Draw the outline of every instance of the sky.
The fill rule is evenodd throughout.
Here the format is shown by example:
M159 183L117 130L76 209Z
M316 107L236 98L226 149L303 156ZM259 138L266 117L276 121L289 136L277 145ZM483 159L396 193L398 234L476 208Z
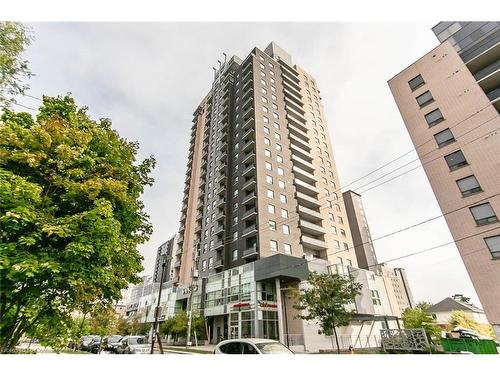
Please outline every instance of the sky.
M384 180L360 187L395 168L416 158L413 152L382 170L356 183L351 182L412 149L412 144L387 84L388 80L436 46L438 42L431 30L434 23L136 23L32 23L34 41L27 51L26 56L35 75L30 81L30 94L37 97L63 95L70 92L80 106L88 106L90 115L95 118L111 118L114 127L123 137L140 143L139 159L154 155L158 163L153 173L154 187L147 188L142 198L154 228L150 241L140 247L144 260L145 274L152 274L157 248L178 230L187 159L192 113L211 87L214 67L225 53L245 58L255 46L264 49L272 40L290 53L294 62L314 76L321 91L341 185L347 189L362 191ZM373 239L410 225L441 214L439 207L422 168L361 194ZM456 293L466 294L478 305L478 299L455 245L450 245L426 253L388 262L389 267L405 267L415 301L437 302ZM429 223L374 242L379 261L386 261L451 241L452 237L442 217ZM36 99L25 97L19 103L35 108L40 104ZM398 172L418 166L417 162Z

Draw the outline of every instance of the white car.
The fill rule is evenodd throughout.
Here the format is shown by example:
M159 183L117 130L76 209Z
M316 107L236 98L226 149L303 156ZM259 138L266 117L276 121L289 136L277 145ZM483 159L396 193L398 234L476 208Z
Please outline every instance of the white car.
M254 338L249 338L247 339L235 339L225 340L219 343L214 350L214 354L295 354L284 345L275 340Z

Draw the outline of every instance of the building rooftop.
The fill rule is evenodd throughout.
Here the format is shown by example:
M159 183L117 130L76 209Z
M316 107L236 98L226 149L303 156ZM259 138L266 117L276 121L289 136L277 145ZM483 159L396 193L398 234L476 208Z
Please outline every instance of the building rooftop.
M465 301L469 300L460 295L457 295L452 297L448 297L437 303L431 306L428 311L431 313L444 312L448 312L457 310L462 311L466 311L480 313L484 313L484 311L471 303Z

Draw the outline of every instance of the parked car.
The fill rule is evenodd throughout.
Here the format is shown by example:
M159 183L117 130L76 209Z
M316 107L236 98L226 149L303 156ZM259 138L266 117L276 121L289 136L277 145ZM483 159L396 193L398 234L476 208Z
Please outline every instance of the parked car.
M80 342L78 348L79 350L86 351L90 351L89 345L90 345L94 338L100 337L95 335L90 335L88 336L83 336L80 338Z
M103 338L102 345L102 349L109 352L116 353L116 349L120 344L120 340L124 337L120 335L113 335L111 336L107 336Z
M116 349L116 354L146 354L150 353L151 347L146 336L125 336L120 342Z
M248 339L235 339L225 340L219 343L214 350L214 354L295 354L284 345L275 340L254 338L250 338Z
M88 347L89 347L89 350L91 353L98 354L101 347L102 337L100 336L95 336L97 337L93 338Z

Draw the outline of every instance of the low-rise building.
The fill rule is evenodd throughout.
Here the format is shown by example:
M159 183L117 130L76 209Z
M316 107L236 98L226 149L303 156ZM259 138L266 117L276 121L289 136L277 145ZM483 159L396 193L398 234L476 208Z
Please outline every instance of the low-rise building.
M436 320L438 324L448 324L452 316L455 311L461 311L463 312L477 323L482 324L489 323L483 310L470 302L470 299L460 294L456 294L451 297L448 297L430 307L428 311Z

